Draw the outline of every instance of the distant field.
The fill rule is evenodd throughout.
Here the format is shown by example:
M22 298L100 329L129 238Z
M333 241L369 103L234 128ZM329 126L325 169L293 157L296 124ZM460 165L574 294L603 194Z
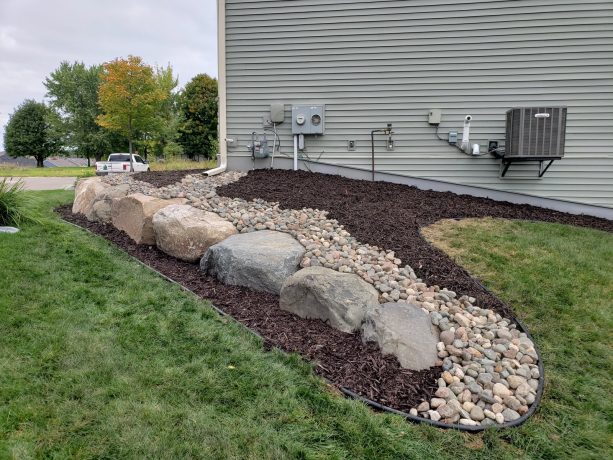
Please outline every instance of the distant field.
M30 167L21 167L0 165L0 177L87 177L95 175L95 167L46 167L42 168ZM187 169L210 169L216 166L215 160L201 161L197 162L188 160L172 160L165 162L160 162L152 161L150 164L152 171L178 170Z

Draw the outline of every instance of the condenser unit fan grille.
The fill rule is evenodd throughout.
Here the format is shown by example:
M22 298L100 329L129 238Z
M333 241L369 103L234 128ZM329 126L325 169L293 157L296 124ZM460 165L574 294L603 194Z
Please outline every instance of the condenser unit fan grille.
M506 113L506 132L505 159L546 160L563 158L564 154L567 107L523 107L510 109Z

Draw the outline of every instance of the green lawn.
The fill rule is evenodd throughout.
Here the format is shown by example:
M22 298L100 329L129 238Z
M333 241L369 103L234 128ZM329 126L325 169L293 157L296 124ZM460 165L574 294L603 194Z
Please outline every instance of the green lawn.
M46 167L42 168L30 167L0 166L0 177L86 177L95 176L95 170L94 163L92 160L92 167ZM187 169L210 169L216 167L216 161L214 160L196 162L188 160L182 160L178 159L165 162L161 162L151 161L150 166L152 171L180 170Z
M197 162L196 161L176 159L164 162L160 162L152 161L150 164L152 172L153 171L182 170L187 169L210 169L215 168L217 164L216 160L201 161Z
M474 435L409 424L398 417L374 413L362 405L333 394L299 357L263 351L259 341L233 321L219 317L207 304L163 280L102 239L59 221L50 211L54 205L72 200L70 191L32 192L34 205L45 218L16 235L0 235L0 439L0 458L286 458L381 459L604 458L609 445L611 407L609 390L611 327L610 314L613 238L600 232L549 225L504 223L477 233L470 227L449 230L449 241L461 241L468 267L488 278L528 323L545 355L548 383L542 410L520 429Z
M0 177L87 177L95 175L95 169L93 166L89 168L85 167L46 167L42 168L30 167L0 166Z

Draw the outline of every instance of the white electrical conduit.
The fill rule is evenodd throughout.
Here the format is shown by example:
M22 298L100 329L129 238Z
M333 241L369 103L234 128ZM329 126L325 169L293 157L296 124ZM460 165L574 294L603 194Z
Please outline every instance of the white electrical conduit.
M296 171L298 170L298 135L294 135L294 149L293 166L293 170Z

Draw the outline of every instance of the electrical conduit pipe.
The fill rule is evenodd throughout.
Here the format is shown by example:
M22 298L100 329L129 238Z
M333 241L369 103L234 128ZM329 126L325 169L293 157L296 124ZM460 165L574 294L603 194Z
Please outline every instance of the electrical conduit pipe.
M298 170L298 135L294 135L293 139L294 141L294 146L293 165L293 170L296 171Z

